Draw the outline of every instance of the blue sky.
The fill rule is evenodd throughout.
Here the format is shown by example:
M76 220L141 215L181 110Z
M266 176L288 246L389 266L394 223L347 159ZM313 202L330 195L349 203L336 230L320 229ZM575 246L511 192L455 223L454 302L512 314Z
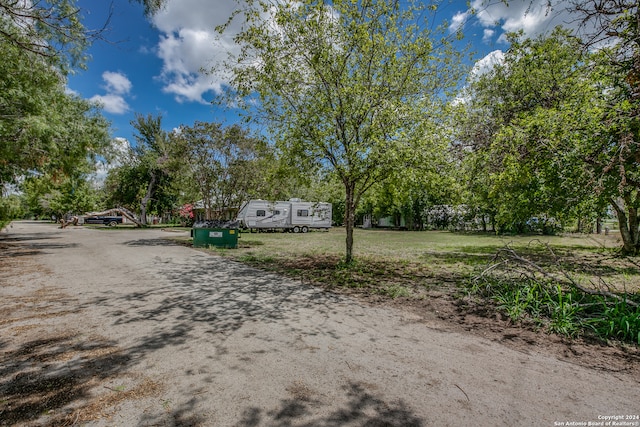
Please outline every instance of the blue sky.
M121 137L133 142L133 130L130 123L136 113L145 114L162 115L165 129L170 129L181 124L192 124L197 120L206 121L223 120L209 102L214 96L212 91L201 93L201 99L189 99L170 89L171 79L163 74L168 60L159 56L159 46L162 38L166 36L144 17L142 7L127 0L114 0L112 9L107 1L82 0L77 3L81 7L85 26L92 29L101 28L107 21L111 9L112 14L105 37L108 41L97 40L88 51L91 57L88 63L88 69L79 71L68 79L68 88L84 98L101 102L104 106L103 113L112 123L112 137Z
M92 58L88 63L88 70L79 72L69 77L68 88L84 98L99 101L104 105L103 113L112 123L114 138L123 138L133 143L134 131L130 124L136 113L162 115L164 128L169 130L182 124L191 125L196 121L219 121L230 123L237 121L237 114L219 111L210 103L224 79L223 75L205 75L199 72L200 68L210 68L212 61L223 58L226 50L233 49L230 39L214 40L214 27L227 19L236 4L231 0L168 0L167 7L150 21L145 18L141 6L128 0L78 0L85 26L92 30L104 26L111 10L111 17L105 37L108 41L96 41L88 52ZM477 67L481 68L500 57L500 52L507 48L504 38L504 32L522 29L530 36L552 29L556 24L570 22L564 9L565 0L558 0L551 9L547 9L547 0L513 0L508 7L502 1L473 0L470 5L478 11L475 15L469 14L466 1L457 0L441 5L439 17L450 21L452 28L462 24L467 42L472 42Z

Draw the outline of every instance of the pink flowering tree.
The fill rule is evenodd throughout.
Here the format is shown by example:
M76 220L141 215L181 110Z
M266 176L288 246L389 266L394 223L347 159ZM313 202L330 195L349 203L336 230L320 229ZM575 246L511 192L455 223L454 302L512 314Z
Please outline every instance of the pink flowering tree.
M184 205L179 209L179 214L181 221L181 223L185 226L189 226L193 224L194 219L193 204L188 203Z

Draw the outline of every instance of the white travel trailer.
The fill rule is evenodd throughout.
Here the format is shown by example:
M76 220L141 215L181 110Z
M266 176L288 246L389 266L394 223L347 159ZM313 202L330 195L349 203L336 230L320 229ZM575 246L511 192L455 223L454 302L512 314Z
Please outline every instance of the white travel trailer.
M237 218L243 228L262 230L272 230L279 229L289 231L305 233L311 229L330 229L332 221L332 204L323 202L308 202L297 199L292 199L288 201L278 201L252 200L244 204L239 211Z

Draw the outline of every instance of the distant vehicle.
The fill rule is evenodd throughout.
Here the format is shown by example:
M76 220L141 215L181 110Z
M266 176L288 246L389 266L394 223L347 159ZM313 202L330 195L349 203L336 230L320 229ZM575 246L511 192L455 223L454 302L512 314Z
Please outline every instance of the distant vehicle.
M119 224L123 223L123 216L89 216L84 219L84 224L98 224L107 225L113 227Z
M332 222L332 207L330 203L320 202L306 202L295 198L288 201L276 201L252 200L246 203L239 211L237 218L243 228L262 230L272 230L279 229L288 231L305 233L311 229L330 229Z

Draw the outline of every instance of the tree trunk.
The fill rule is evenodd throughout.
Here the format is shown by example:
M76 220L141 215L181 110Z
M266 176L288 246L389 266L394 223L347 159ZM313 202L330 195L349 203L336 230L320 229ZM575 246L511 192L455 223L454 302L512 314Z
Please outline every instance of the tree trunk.
M637 255L639 249L638 245L639 227L638 221L637 208L633 207L627 197L623 205L612 198L610 202L616 213L619 225L619 228L623 244L623 248L622 249L625 254Z
M203 199L204 210L205 216L205 220L209 221L213 220L213 216L210 199L209 196L210 193L206 193L207 195L205 199Z
M153 192L156 180L156 173L151 173L151 179L147 187L146 195L142 199L140 205L140 212L141 216L140 220L142 224L147 225L147 208L148 204L151 199Z
M346 246L345 263L350 264L353 260L353 236L355 221L354 185L351 183L345 183L346 196L345 211L346 240Z

